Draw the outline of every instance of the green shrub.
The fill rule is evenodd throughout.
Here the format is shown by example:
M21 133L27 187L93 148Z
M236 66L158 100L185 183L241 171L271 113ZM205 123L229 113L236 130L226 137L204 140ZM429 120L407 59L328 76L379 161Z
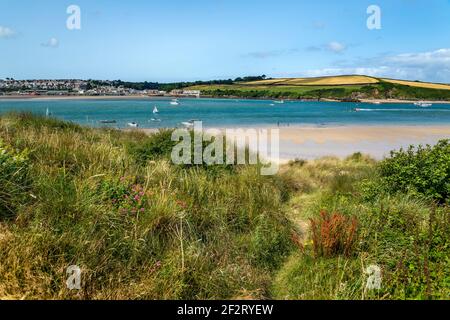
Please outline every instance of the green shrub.
M258 223L252 234L250 251L253 260L257 265L274 270L280 267L281 264L293 248L293 243L292 241L288 222L284 225L279 222L274 221L272 216L271 218L262 215L258 217Z
M28 164L28 153L26 150L21 152L14 151L3 144L0 139L0 219L15 215L16 207L27 198L26 192L29 187Z
M140 164L144 164L148 161L153 161L163 159L169 160L171 155L172 149L178 143L171 140L172 134L172 130L161 130L156 133L149 136L142 142L141 141L128 143L128 151Z
M417 147L411 146L407 150L391 151L391 157L381 162L379 168L382 179L381 183L386 187L387 191L392 193L409 191L416 192L441 203L444 203L449 200L450 192L450 140L441 140L434 146L427 145L426 147L420 146Z

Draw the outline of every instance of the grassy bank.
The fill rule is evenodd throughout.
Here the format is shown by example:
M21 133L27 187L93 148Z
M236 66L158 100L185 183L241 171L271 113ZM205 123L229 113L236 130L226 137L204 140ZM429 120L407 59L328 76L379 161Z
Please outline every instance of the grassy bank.
M173 145L168 130L149 136L140 133L86 128L65 122L21 114L0 117L0 298L51 299L199 299L265 298L294 299L310 298L355 299L447 298L450 291L450 227L448 206L449 175L448 144L443 143L439 148L397 155L381 164L358 154L346 160L328 158L310 162L297 161L283 168L279 175L264 178L253 166L208 167L204 166L179 167L170 163L169 156ZM383 279L381 290L367 292L365 268L372 264L381 267ZM76 264L82 268L82 289L71 291L66 288L66 268ZM400 171L402 161L409 163L412 171L421 171L420 179L412 180L409 172ZM419 157L433 159L423 168L411 167Z

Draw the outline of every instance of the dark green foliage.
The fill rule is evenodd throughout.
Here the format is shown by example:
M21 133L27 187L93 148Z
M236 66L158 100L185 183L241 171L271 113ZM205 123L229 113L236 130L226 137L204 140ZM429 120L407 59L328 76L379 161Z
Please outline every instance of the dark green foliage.
M128 144L128 149L129 153L133 155L139 163L144 164L148 161L153 161L163 159L169 160L171 155L172 149L178 143L171 140L173 130L164 130L164 129L144 139L144 141L136 142L132 142Z
M382 180L381 182L389 192L405 192L409 191L416 192L436 201L443 203L449 200L450 192L450 145L449 140L443 140L434 146L418 146L417 148L413 146L406 150L392 151L390 157L381 162L379 167Z
M4 145L0 139L0 220L11 217L16 216L16 207L31 198L26 193L29 189L30 186L29 171L28 152L25 150L21 152L18 152Z

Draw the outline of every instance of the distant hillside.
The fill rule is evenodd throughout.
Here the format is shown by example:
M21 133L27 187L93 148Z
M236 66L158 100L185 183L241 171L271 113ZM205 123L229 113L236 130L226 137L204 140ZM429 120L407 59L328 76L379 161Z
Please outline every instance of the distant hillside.
M343 76L316 77L312 78L293 78L273 79L258 81L248 82L244 84L251 85L278 85L311 86L318 86L341 85L351 85L372 84L381 82L379 79L367 76L353 75L347 75Z
M205 85L200 85L189 87L193 89L201 90L203 95L218 97L270 98L301 99L333 99L347 101L357 101L360 99L385 99L445 101L450 100L450 85L424 82L379 78L361 75L344 75L340 76L317 77L311 78L285 78L269 79L246 82L236 82L229 84Z
M329 76L323 77L301 78L281 78L247 82L243 84L248 85L261 85L284 86L325 86L348 85L376 84L381 82L385 82L410 86L415 87L450 90L450 84L442 84L425 82L401 80L382 78L383 79L368 76L358 75L344 75L340 76Z

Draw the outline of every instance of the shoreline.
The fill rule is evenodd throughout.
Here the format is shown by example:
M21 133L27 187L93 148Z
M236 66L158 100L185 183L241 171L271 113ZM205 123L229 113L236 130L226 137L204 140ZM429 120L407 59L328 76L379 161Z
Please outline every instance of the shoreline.
M14 101L27 100L25 101L34 100L38 101L45 100L118 100L146 100L169 99L177 98L181 99L185 98L189 99L212 99L235 100L237 99L242 100L278 100L275 98L257 98L235 97L225 97L203 96L199 98L186 96L151 96L141 95L119 96L26 96L13 95L9 96L0 96L0 101ZM358 102L343 101L335 99L307 100L309 99L283 99L287 101L322 102L354 103L355 104L362 103L375 104L379 103L384 104L412 104L419 101L419 100L382 99L362 99ZM450 101L432 100L420 100L421 102L436 104L450 104Z
M406 125L396 126L387 126L383 125L371 126L363 126L359 125L351 126L329 127L310 127L298 125L289 127L278 128L269 126L261 126L260 129L279 129L279 157L271 160L281 164L297 159L304 159L308 160L326 157L332 157L345 158L357 152L368 155L375 159L379 160L389 155L390 151L408 147L411 145L416 145L436 144L439 140L446 139L450 139L450 126L440 125L434 125L428 126L424 125L410 126ZM150 134L157 132L157 129L124 129L124 131L129 131L134 130ZM224 128L215 128L222 131Z

